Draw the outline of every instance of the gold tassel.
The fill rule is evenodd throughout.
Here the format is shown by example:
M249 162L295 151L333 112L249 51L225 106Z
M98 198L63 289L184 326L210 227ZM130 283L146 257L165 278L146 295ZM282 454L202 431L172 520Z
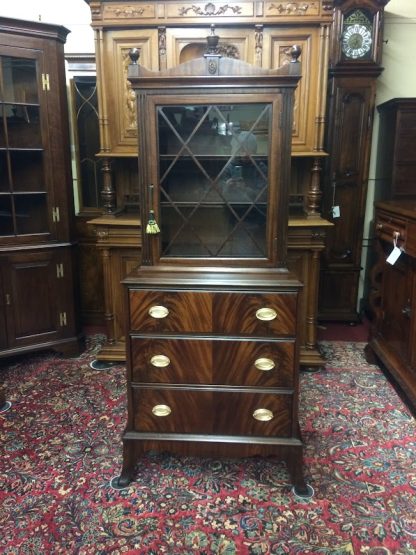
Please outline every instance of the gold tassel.
M150 209L149 214L148 222L146 228L146 234L156 234L160 232L160 229L155 219L154 211Z

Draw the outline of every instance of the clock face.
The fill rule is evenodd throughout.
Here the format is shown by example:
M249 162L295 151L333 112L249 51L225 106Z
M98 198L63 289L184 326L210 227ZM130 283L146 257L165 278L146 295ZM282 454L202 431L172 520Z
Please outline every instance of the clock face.
M372 36L371 29L361 24L354 24L346 27L343 34L342 41L342 51L347 58L356 59L365 57L371 49L372 43Z

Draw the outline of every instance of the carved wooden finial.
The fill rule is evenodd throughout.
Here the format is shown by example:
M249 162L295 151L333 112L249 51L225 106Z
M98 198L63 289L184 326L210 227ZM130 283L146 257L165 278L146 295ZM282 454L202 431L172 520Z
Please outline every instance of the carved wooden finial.
M217 54L218 52L218 46L219 38L220 37L215 34L215 25L211 23L210 30L211 28L211 33L210 35L206 37L207 42L207 46L206 53L209 54Z
M140 57L140 49L136 48L133 48L129 50L129 55L131 62L133 65L137 65L138 61Z
M302 52L302 49L300 45L293 45L290 50L291 62L292 63L298 62L298 58L299 58Z

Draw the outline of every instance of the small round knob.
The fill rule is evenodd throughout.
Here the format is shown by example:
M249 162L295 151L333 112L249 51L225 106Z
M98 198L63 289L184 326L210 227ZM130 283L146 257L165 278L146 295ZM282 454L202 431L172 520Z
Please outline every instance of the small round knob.
M275 363L272 359L263 357L265 358L259 358L255 360L254 365L258 370L265 372L269 371L275 368Z
M169 310L165 307L156 305L151 307L150 308L148 312L151 317L158 319L162 319L167 317L169 313Z
M163 417L167 416L171 414L171 409L168 405L161 404L157 405L156 405L152 408L152 412L155 416L159 417Z
M262 408L258 408L260 409L256 409L253 413L253 416L256 420L261 421L268 421L272 420L274 416L273 412L268 409Z
M157 355L155 355L151 357L150 362L152 366L159 368L163 368L169 366L170 362L170 358L165 355L161 354Z
M263 307L265 308L258 309L256 312L256 317L258 320L265 321L270 321L274 320L277 316L277 312L275 309L267 307Z

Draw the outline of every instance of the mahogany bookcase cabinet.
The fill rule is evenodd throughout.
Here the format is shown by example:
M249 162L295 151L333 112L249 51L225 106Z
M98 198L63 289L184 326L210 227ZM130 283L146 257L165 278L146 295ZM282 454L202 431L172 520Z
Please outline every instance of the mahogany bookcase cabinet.
M300 75L299 50L294 46L292 61L278 70L266 70L217 54L217 36L208 36L207 54L173 68L155 73L138 65L134 49L128 75L136 95L140 126L139 170L141 217L146 224L143 235L142 264L124 280L128 310L127 359L128 371L128 423L123 437L124 457L122 473L112 484L124 488L132 479L137 459L145 449L166 449L183 454L240 455L277 455L286 461L296 493L309 496L310 490L303 478L302 445L298 423L298 297L302 285L286 266L288 205L293 94Z

